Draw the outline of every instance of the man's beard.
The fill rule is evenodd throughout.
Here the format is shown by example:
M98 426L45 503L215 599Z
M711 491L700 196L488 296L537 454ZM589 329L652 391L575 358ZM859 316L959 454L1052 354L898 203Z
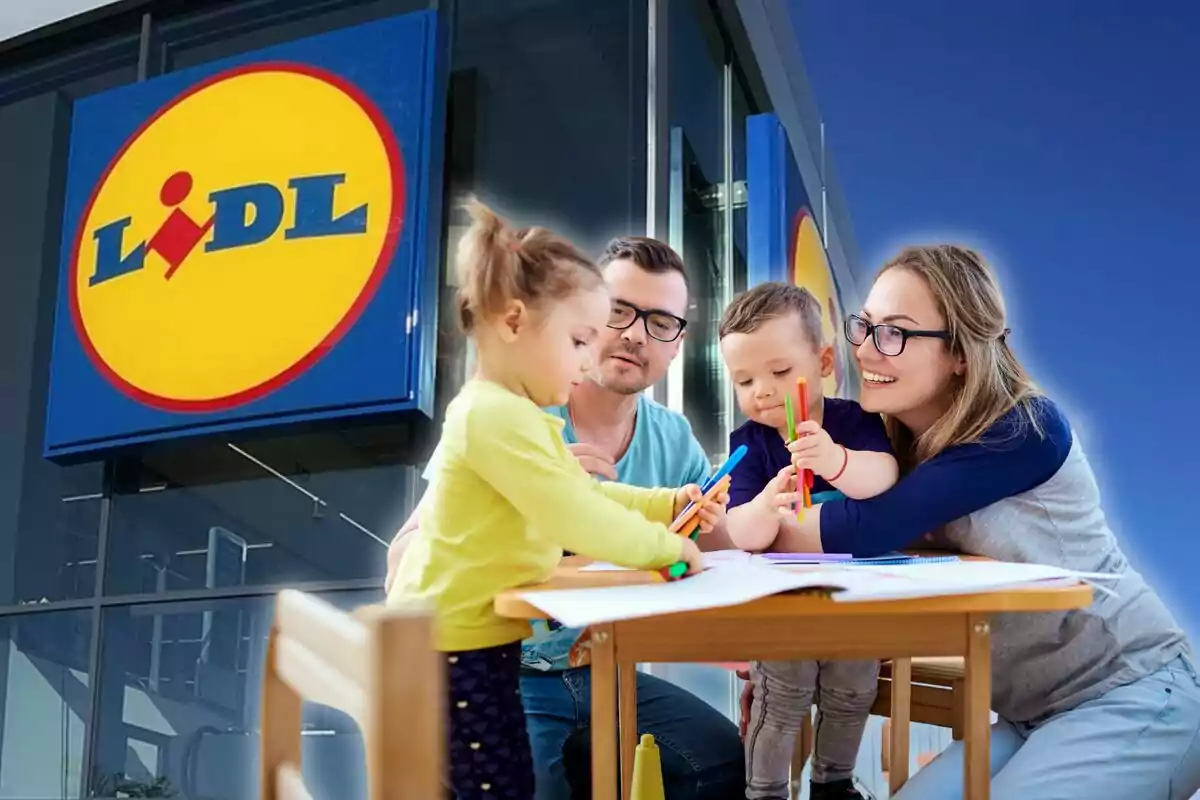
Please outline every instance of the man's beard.
M644 357L632 349L616 347L605 353L600 366L593 375L593 380L602 387L617 394L630 395L638 394L646 389L652 383L645 379L646 371L646 363ZM605 374L605 365L609 364L609 359L616 355L624 355L636 360L637 364L622 362L628 364L629 369L613 375L611 379Z

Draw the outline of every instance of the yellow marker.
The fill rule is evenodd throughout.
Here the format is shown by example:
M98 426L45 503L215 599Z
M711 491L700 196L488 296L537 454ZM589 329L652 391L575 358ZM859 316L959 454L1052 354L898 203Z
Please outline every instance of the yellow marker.
M652 735L643 734L635 753L630 800L665 800L660 754Z

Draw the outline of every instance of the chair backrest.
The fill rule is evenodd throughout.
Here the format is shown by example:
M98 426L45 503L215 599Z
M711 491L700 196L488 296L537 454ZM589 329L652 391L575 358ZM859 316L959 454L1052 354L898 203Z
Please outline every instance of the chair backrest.
M369 800L431 800L444 796L445 722L444 661L433 648L433 620L425 609L366 608L351 616L312 596L287 589L277 597L275 619L270 633L262 696L260 797L264 800L309 800L311 796L303 782L301 768L301 713L304 699L335 708L352 717L361 729L365 745Z

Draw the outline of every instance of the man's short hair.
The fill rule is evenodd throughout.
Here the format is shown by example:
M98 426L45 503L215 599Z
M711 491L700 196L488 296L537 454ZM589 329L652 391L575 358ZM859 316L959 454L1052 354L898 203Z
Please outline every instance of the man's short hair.
M598 262L601 268L617 260L627 260L636 264L645 271L656 274L664 274L675 271L682 276L690 292L690 285L683 261L679 254L667 244L653 238L640 236L616 237L608 243Z
M824 345L821 307L814 295L806 288L780 282L766 282L758 285L738 295L725 310L719 325L719 339L734 333L751 333L767 322L791 314L796 314L804 332L815 349Z

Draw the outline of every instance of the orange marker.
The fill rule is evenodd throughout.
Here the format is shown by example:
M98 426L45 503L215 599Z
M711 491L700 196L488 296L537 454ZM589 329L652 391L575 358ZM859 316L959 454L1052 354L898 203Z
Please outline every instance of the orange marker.
M674 521L670 528L674 532L686 536L690 535L699 525L698 513L702 507L723 491L728 489L731 480L728 475L719 481L696 503L682 515Z

